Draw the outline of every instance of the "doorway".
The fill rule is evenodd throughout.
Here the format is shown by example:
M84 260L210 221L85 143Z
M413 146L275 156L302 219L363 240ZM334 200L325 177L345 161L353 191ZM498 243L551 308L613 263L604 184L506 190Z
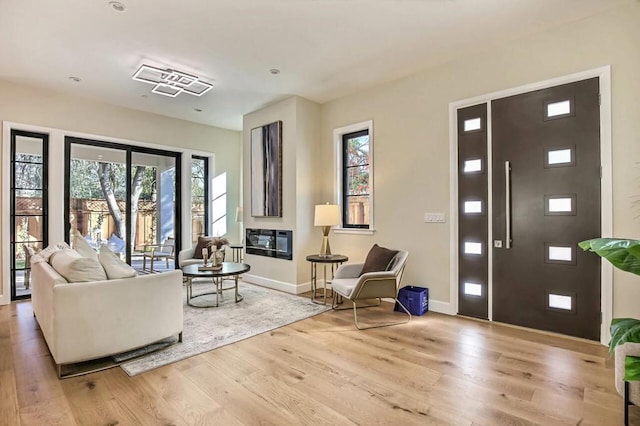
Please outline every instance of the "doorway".
M65 137L65 208L66 238L71 242L77 236L84 239L97 250L104 244L135 268L140 269L144 263L141 259L149 248L163 246L169 240L173 246L172 253L177 256L181 239L180 214L180 153L142 147L71 137Z
M598 77L495 99L458 110L458 313L543 330L600 341L601 321L601 262L599 257L580 251L577 242L602 235L601 223L600 90Z

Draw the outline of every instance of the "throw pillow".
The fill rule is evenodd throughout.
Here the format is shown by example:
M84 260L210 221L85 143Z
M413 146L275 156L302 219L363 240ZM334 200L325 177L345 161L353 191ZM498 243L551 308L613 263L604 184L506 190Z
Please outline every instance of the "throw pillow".
M74 238L74 248L82 257L98 260L98 255L96 251L92 248L86 240L79 235Z
M50 261L50 258L53 253L66 249L70 249L70 247L66 242L62 241L55 244L50 245L46 248L42 250L37 253L38 254L47 261Z
M198 237L198 241L194 250L194 253L193 258L196 259L202 259L202 250L206 247L209 251L209 248L213 242L213 237Z
M98 260L104 269L109 280L125 278L129 278L137 276L137 271L125 262L121 260L119 256L111 250L108 246L103 244L100 248L100 251L98 255Z
M107 241L107 242L112 250L119 253L123 253L125 250L125 246L126 244L124 240L120 238L114 233L113 232Z
M81 282L102 281L108 279L103 268L97 260L83 257L77 252L71 249L58 250L50 256L50 263L53 268L70 283Z
M385 271L388 267L394 257L398 252L398 251L385 248L375 244L370 250L364 263L361 275L365 273L372 272Z

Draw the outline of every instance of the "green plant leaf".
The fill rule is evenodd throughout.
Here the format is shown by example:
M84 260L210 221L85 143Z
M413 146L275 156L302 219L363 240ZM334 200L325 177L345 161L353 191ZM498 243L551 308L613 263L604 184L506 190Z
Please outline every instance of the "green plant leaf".
M609 345L610 352L614 351L616 346L629 342L640 343L640 320L632 318L616 318L612 320L610 328L611 338Z
M636 381L640 380L640 357L632 356L625 356L625 370L624 381Z
M577 244L584 250L593 252L609 261L616 267L624 271L640 275L640 240L612 238L596 238L583 241Z

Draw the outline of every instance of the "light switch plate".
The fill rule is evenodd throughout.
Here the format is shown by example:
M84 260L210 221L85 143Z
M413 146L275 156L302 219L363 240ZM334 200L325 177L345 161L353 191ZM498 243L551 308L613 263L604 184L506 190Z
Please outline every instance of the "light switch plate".
M446 217L445 213L424 213L424 222L427 223L445 223L446 221Z

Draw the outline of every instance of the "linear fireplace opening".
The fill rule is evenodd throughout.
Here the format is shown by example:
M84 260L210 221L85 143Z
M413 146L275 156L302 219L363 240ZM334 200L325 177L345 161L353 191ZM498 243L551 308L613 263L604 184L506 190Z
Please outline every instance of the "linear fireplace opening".
M288 260L292 260L292 230L257 229L246 228L246 253L251 254L269 257L273 257Z

